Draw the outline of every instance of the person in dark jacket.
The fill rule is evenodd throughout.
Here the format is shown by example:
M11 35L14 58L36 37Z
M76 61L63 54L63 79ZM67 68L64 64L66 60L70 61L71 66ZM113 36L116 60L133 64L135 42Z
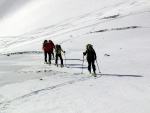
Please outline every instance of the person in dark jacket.
M96 74L95 70L96 71L95 63L96 57L97 59L96 53L91 44L88 44L86 48L87 50L84 52L83 53L84 56L87 55L88 69L91 74L91 64L92 66L94 75L95 74Z
M45 63L47 63L47 53L50 57L49 52L49 45L47 40L44 40L42 48L44 52L44 55ZM50 61L50 58L49 59Z

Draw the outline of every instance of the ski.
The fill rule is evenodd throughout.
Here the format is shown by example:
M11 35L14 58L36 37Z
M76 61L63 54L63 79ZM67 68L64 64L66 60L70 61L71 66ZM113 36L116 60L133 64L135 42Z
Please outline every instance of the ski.
M69 68L69 66L65 65L57 64L46 62L44 62L44 64L48 64L50 67L52 65L58 67L65 68L63 67Z

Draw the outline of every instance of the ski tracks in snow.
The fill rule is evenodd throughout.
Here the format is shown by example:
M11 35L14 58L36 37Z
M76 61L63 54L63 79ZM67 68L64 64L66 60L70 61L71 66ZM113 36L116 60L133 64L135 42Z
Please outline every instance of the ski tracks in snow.
M60 23L35 30L28 33L26 33L22 35L14 37L0 37L0 45L1 43L0 49L4 49L6 48L10 49L13 47L17 47L24 46L24 45L32 43L36 41L40 41L46 38L45 37L51 37L51 38L55 37L71 32L80 30L86 28L92 29L93 32L94 28L94 27L100 24L108 22L113 20L116 19L124 18L125 17L142 13L146 13L150 11L150 8L148 7L138 11L137 10L138 7L143 7L146 5L150 4L149 0L143 0L145 1L137 0L129 0L116 4L104 7L90 13L82 15L77 17L73 17L60 22ZM128 13L124 13L127 11L129 11ZM131 13L130 11L131 9Z
M54 85L41 89L30 92L29 93L13 99L8 101L4 101L0 103L0 111L2 111L8 108L9 106L10 105L14 102L18 101L23 102L25 102L29 100L29 99L27 98L32 97L41 93L44 92L58 88L59 88L69 85L84 81L88 80L94 78L92 79L96 79L100 77L101 77L101 75L97 75L97 77L95 77L92 75L83 74L79 73L73 73L72 72L72 76L76 75L74 76L79 75L79 76L81 75L85 75L85 77L82 76L76 79L72 80L62 83L55 85ZM66 73L65 71L63 74L62 72L63 75L64 73L66 74ZM69 74L71 74L71 73L67 73ZM0 112L0 113L4 113L2 112Z

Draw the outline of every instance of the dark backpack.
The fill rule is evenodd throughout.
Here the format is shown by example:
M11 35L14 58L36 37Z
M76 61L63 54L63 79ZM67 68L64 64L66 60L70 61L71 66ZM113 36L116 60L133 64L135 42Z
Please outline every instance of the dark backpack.
M61 46L57 44L56 43L55 50L56 54L61 54Z

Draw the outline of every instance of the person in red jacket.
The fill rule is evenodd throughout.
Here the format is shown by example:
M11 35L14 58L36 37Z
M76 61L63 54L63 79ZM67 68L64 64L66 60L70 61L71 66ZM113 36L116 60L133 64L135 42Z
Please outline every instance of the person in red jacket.
M47 64L47 54L50 56L49 53L49 44L47 40L44 40L42 49L44 50L44 55L45 61ZM49 58L50 61L50 57Z
M54 59L54 54L53 56L54 52L53 54L54 44L50 39L48 43L49 45L49 53L48 51L49 55L49 62L51 65L51 56L52 54Z
M52 49L50 49L52 57L54 58L54 54L53 50L55 49L55 46L52 40L49 40L50 46L51 44Z

